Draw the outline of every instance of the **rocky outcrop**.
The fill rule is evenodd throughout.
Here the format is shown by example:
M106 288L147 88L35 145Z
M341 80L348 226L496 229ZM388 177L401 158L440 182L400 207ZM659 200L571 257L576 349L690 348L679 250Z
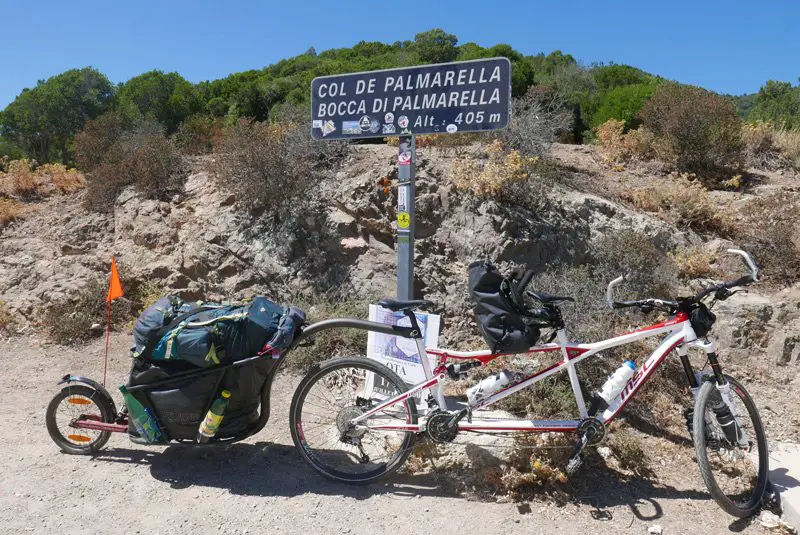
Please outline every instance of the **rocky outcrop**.
M30 320L39 306L71 297L94 277L104 276L112 254L119 262L124 283L129 287L149 279L188 297L233 299L258 292L279 297L335 291L366 300L395 293L395 192L386 193L375 183L382 176L396 177L395 148L376 145L355 146L352 156L332 180L320 185L303 209L254 217L238 209L232 194L220 191L205 170L196 171L187 178L184 191L167 202L142 199L132 188L123 191L109 215L84 210L82 194L48 199L23 219L3 229L0 238L0 300ZM610 232L630 228L649 234L660 248L703 244L698 235L677 229L655 217L635 212L620 204L559 185L551 192L552 204L540 210L502 204L458 191L448 179L451 159L433 149L422 152L417 171L415 291L439 303L445 324L443 343L460 343L475 333L466 291L466 266L479 257L541 269L554 262L581 263L591 260L597 240ZM769 351L781 363L796 363L800 350L797 296L786 295L781 304L752 295L724 329L717 329L725 343L741 351ZM739 306L739 296L719 306Z

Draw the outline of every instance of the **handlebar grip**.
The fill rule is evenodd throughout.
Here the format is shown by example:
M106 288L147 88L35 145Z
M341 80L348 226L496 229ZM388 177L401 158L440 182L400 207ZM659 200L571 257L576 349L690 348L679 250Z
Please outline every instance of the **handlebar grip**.
M731 288L739 286L743 286L755 282L755 280L752 274L747 275L743 276L738 279L724 283L723 286L726 288Z

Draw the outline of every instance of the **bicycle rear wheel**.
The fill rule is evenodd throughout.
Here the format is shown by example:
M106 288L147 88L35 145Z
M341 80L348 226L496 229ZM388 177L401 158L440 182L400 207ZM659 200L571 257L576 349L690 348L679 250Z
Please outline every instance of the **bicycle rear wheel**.
M397 470L409 456L415 437L414 432L370 429L370 425L383 424L417 424L416 404L412 398L388 407L354 426L350 421L388 399L396 396L409 389L400 377L382 364L364 358L336 358L314 366L298 386L290 407L290 421L292 438L303 459L322 475L331 479L352 484L367 484Z
M740 424L738 433L731 419L729 410L723 401L715 380L706 381L699 392L695 403L693 427L693 436L701 475L713 498L722 509L733 516L741 518L752 515L760 507L768 482L768 453L766 439L760 417L752 399L740 383L726 374L726 379L730 385L730 398L737 410Z

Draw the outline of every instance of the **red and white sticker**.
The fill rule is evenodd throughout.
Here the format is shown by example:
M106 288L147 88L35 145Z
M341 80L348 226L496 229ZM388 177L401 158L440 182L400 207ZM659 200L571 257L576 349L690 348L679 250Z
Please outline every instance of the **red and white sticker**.
M397 161L398 165L410 165L411 161L411 151L402 151L398 153L398 157Z
M403 115L398 118L398 126L401 128L405 128L408 126L409 120L407 116Z

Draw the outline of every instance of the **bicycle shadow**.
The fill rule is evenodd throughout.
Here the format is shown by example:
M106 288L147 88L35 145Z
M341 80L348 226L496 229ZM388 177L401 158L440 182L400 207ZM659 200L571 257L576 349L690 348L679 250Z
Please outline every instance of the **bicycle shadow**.
M292 497L307 493L348 497L363 501L377 495L390 495L397 498L430 497L447 497L492 502L498 498L491 493L465 492L465 472L458 470L440 469L424 474L394 474L385 480L366 486L354 486L329 481L310 469L297 454L294 446L264 442L252 444L244 443L199 447L172 445L160 451L122 448L105 451L95 457L96 461L148 465L152 478L166 483L176 490L194 486L224 489L235 495ZM620 507L628 508L639 521L648 522L662 518L664 513L660 500L711 500L706 491L680 489L656 482L648 477L626 474L592 459L587 459L587 464L566 484L557 488L545 488L525 496L523 502L544 499L558 506L570 504L591 507L590 515L598 521L610 519ZM504 461L487 450L470 444L466 451L471 460L480 460L481 466L502 465Z
M103 452L95 457L96 461L127 463L148 465L152 478L169 484L171 488L180 489L196 486L224 489L236 495L292 497L307 493L349 497L364 501L377 494L384 494L412 498L418 496L456 497L460 495L440 483L435 476L397 474L383 481L366 486L354 486L329 481L310 469L299 457L294 446L264 442L254 444L244 443L199 447L174 445L168 446L161 451L117 448Z

